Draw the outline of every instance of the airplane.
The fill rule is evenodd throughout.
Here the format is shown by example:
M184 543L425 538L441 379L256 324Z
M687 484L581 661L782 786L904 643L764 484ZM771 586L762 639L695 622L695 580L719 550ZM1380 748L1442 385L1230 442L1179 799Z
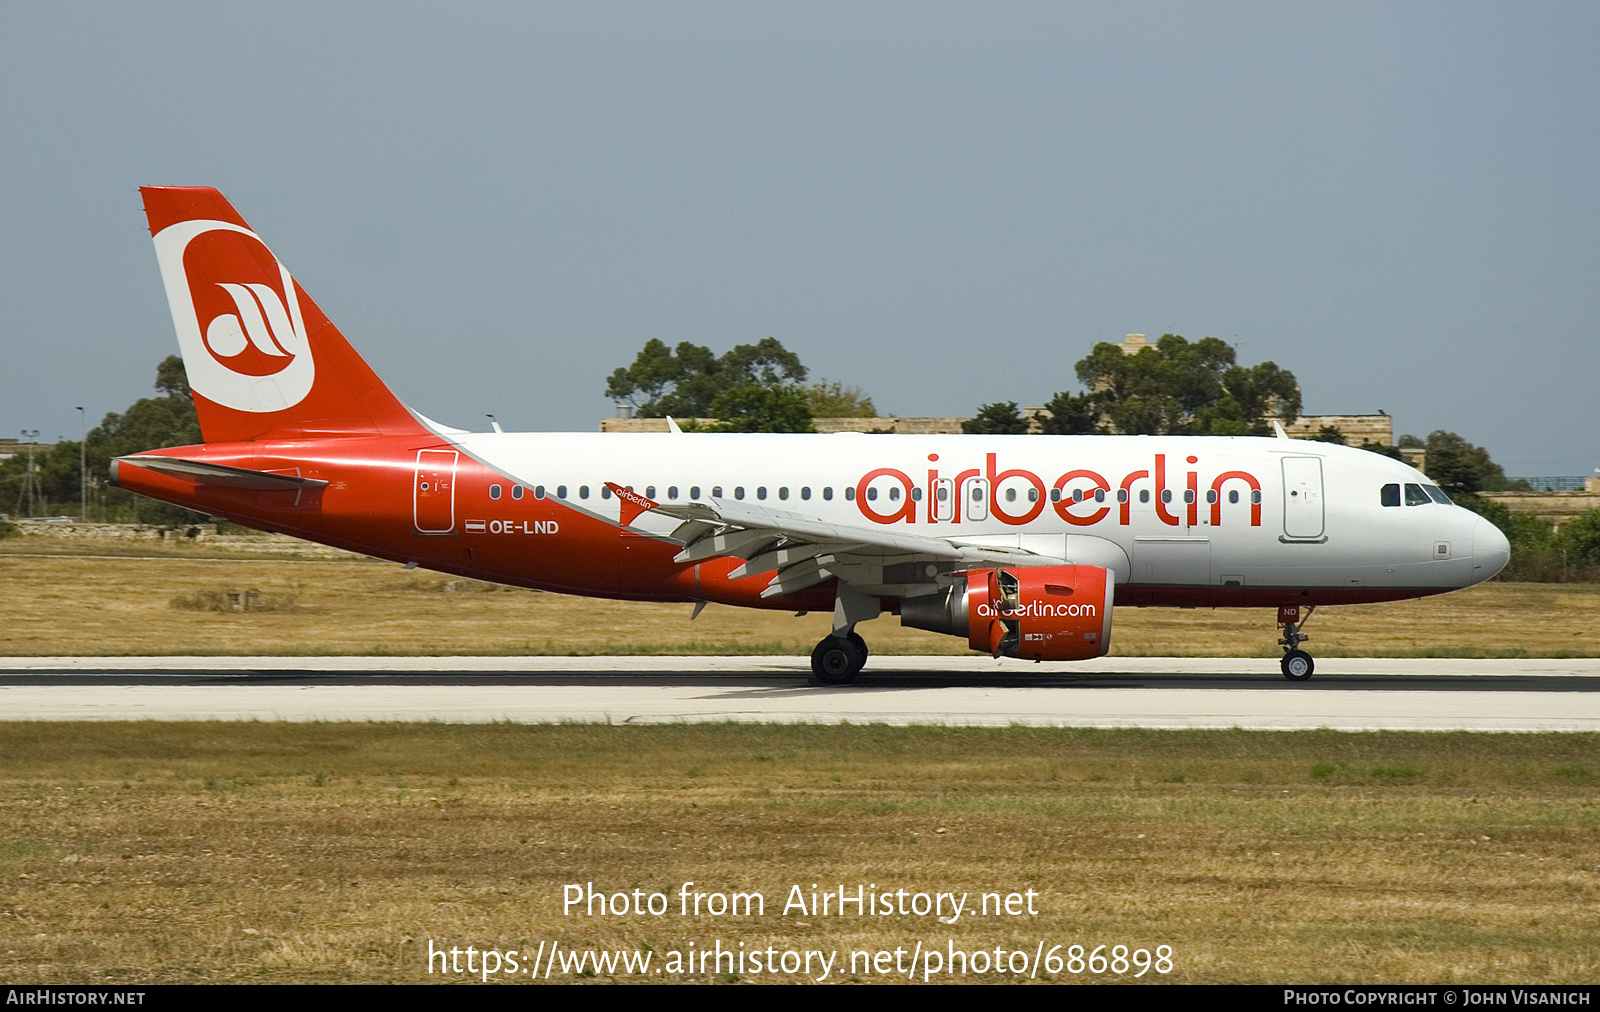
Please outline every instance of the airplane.
M965 638L973 650L1027 660L1072 662L1106 655L1114 606L1276 608L1284 677L1297 683L1313 676L1304 626L1316 607L1415 598L1468 587L1493 577L1509 560L1507 537L1404 463L1354 447L1277 437L781 434L684 432L615 434L470 432L436 423L398 400L219 191L201 187L144 187L144 205L205 443L127 455L112 462L112 482L125 489L239 523L443 573L538 590L623 600L711 603L792 611L832 611L833 624L810 658L818 682L845 685L862 670L870 651L856 627L888 611L906 626Z

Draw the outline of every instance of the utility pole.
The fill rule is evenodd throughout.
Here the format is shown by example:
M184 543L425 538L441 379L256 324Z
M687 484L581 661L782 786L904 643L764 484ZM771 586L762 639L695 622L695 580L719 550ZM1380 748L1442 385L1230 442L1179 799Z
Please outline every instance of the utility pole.
M36 512L35 493L36 481L34 471L34 447L40 430L34 429L24 429L20 431L23 439L28 441L28 458L24 486L27 497L27 515L31 517Z
M87 522L87 505L88 501L87 490L86 455L86 414L83 406L78 406L76 410L80 413L80 428L81 432L80 445L80 487L81 495L80 522Z

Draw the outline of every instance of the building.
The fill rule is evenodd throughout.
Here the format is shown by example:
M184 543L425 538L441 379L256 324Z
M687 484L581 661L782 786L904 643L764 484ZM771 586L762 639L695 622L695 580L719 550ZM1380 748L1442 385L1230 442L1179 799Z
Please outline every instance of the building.
M1481 497L1502 504L1512 513L1537 515L1550 521L1552 526L1558 527L1577 516L1600 508L1600 472L1584 477L1582 490L1481 492Z
M905 418L893 416L865 418L842 418L826 417L812 419L817 433L854 432L872 433L917 434L960 433L965 417L925 417ZM666 418L621 418L600 419L600 432L669 432ZM717 419L679 419L681 425L691 421L701 428L716 425Z
M26 456L30 450L37 455L44 455L49 453L53 448L55 444L33 443L12 438L0 438L0 462L15 456Z

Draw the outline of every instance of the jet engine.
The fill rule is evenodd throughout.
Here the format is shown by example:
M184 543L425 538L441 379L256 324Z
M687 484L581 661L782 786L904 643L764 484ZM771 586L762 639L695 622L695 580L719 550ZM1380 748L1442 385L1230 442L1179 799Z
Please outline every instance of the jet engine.
M952 586L938 593L901 600L902 625L953 635L965 635L974 650L1031 660L1082 660L1105 655L1109 649L1114 583L1113 574L1096 565L979 569L954 574Z

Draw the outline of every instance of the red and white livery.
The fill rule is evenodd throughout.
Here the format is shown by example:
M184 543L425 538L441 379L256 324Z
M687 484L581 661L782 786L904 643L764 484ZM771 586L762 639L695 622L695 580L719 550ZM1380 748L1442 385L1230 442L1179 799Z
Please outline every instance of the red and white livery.
M120 457L113 480L132 491L238 522L432 570L546 591L635 600L710 602L794 611L832 610L833 629L812 654L817 678L834 683L851 680L868 658L856 625L892 611L907 625L965 637L974 649L1036 661L1100 657L1110 648L1112 605L1276 608L1287 677L1300 680L1313 673L1301 626L1316 606L1413 598L1474 585L1495 575L1509 558L1506 538L1492 525L1452 503L1418 471L1386 457L1343 446L1278 438L681 433L641 434L468 432L436 424L398 401L220 192L209 188L151 187L141 190L205 443Z

